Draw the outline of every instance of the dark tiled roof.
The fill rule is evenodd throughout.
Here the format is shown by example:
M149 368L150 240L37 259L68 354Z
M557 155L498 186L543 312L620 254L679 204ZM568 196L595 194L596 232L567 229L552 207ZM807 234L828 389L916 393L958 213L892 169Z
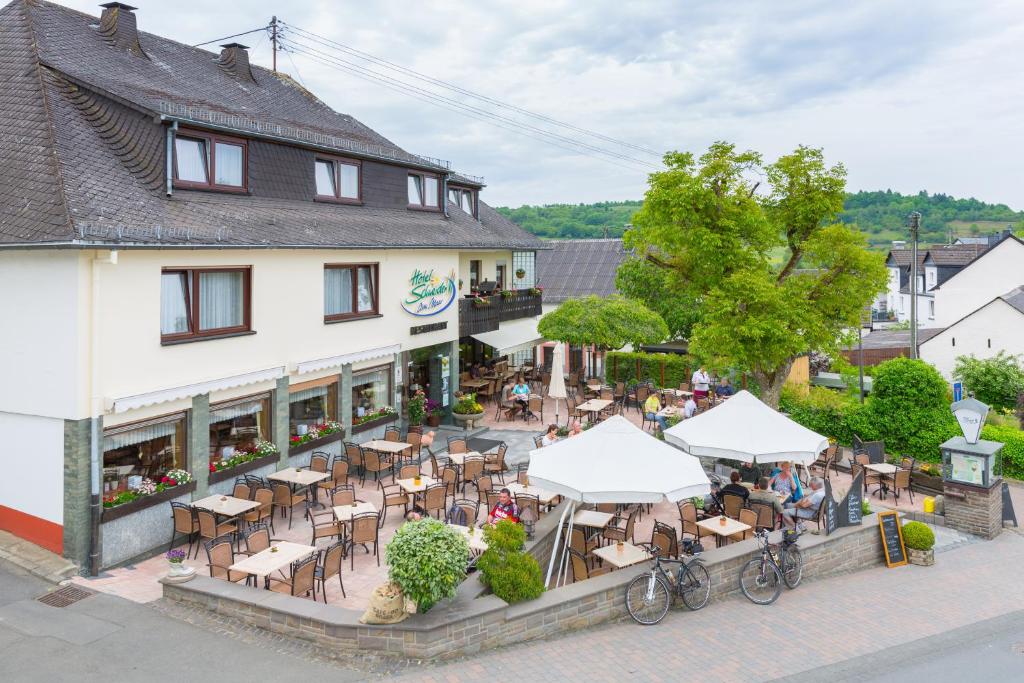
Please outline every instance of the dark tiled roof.
M33 0L17 0L0 11L0 76L4 85L0 97L0 245L21 243L297 247L543 248L543 243L480 202L479 222L452 205L449 219L440 213L332 204L266 197L176 190L170 199L163 193L165 135L153 122L154 98L169 94L218 101L220 109L239 109L324 130L375 144L391 144L350 117L335 113L310 95L258 68L254 72L260 88L237 81L217 64L210 53L142 33L141 43L148 59L110 46L92 25L98 20L59 6ZM110 97L92 88L92 78ZM37 42L41 61L33 49Z
M1024 284L999 297L1005 302L1020 312L1024 314Z
M926 264L938 266L965 266L976 258L987 249L987 245L979 244L955 244L935 247L931 247L927 252L924 260Z
M876 330L864 337L862 342L865 349L910 348L910 330ZM926 328L918 330L918 344L922 343L943 331L944 328ZM857 344L852 344L849 349L857 349Z
M615 280L617 268L628 256L621 239L576 239L572 240L553 240L546 243L552 249L537 253L537 283L544 288L544 302L559 303L569 298L589 295L608 296L616 292Z
M896 267L896 266L909 268L912 261L912 250L910 247L890 250L885 264L890 267ZM918 265L923 266L925 256L929 248L919 244L918 253ZM935 247L941 245L931 245Z

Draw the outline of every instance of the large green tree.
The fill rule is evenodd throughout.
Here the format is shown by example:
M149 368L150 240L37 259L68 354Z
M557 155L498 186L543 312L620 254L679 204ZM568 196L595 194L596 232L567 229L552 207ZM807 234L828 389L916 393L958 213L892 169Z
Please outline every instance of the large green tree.
M586 297L565 300L559 307L543 316L538 324L538 332L547 339L565 342L576 345L593 345L605 349L617 349L631 343L636 346L664 341L668 336L668 329L659 315L649 309L640 302L617 296L603 298L591 295Z
M886 285L886 272L881 255L868 252L865 238L853 228L835 222L845 195L845 170L841 165L827 166L820 150L802 146L766 166L757 152L737 150L733 144L718 141L700 159L689 153L671 152L664 157L666 170L652 174L643 207L633 218L634 229L625 234L627 245L650 263L670 273L673 285L662 296L700 303L699 320L690 337L690 352L717 368L737 368L749 372L759 386L762 399L776 408L782 387L796 357L813 350L836 352L845 329L856 325L863 310Z

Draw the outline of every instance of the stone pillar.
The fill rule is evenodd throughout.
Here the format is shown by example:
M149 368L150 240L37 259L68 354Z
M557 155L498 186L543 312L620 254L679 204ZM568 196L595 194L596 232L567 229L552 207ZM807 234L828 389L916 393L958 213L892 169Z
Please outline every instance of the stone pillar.
M344 364L342 368L339 386L339 398L338 403L340 414L340 420L344 427L346 440L351 440L352 432L352 368L351 364Z
M280 452L278 464L278 469L287 468L290 437L289 376L277 378L276 388L273 394L273 440Z
M1002 479L998 479L995 485L990 488L979 487L944 481L944 513L946 525L957 530L991 539L997 536L1002 530Z
M450 378L449 380L452 393L460 390L459 379L460 347L457 340L451 343Z
M209 473L209 394L193 396L191 409L188 417L189 449L189 460L191 464L191 473L196 484L193 499L197 500L207 496Z
M87 418L80 420L64 420L64 451L63 550L64 557L77 564L81 570L88 571L90 527L90 457L91 419Z

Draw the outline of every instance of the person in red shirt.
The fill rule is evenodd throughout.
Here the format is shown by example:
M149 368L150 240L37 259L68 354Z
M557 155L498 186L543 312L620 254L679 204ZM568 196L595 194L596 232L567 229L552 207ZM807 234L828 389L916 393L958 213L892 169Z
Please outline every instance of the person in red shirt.
M487 519L487 524L494 524L501 520L508 519L519 524L520 510L511 497L511 492L506 488L502 488L499 493L499 499L490 512Z

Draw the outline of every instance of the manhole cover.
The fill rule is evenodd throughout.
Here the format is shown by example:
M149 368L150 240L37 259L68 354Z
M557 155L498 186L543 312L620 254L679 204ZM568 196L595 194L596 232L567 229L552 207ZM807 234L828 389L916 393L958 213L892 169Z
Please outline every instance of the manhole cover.
M37 601L44 604L55 607L62 608L89 597L95 593L93 591L73 585L68 585L38 598Z

